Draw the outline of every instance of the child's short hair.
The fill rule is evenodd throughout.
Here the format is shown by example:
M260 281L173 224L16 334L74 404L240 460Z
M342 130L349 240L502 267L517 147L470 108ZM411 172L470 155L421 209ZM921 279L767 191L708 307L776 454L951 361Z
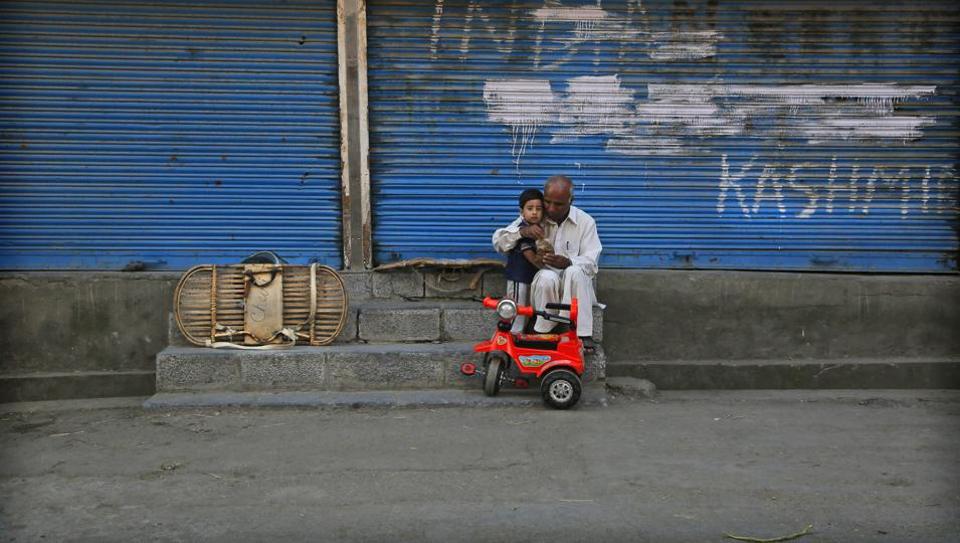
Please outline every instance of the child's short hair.
M532 188L524 190L520 195L519 200L519 207L522 209L528 201L533 200L543 200L545 195L538 189Z

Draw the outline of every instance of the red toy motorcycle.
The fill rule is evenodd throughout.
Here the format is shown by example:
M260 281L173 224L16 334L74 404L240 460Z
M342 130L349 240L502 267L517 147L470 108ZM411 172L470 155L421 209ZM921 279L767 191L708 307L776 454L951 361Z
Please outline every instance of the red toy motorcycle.
M582 392L582 376L585 370L582 341L576 335L578 304L576 299L572 299L570 304L547 304L546 309L569 311L569 318L544 311L536 311L530 306L519 306L512 300L486 297L483 301L485 307L495 309L500 319L493 337L474 346L474 352L484 353L482 369L471 363L461 364L461 372L465 375L478 375L483 377L483 390L489 396L496 396L504 383L512 383L519 388L528 388L532 380L539 380L540 392L544 401L548 406L558 409L567 409L576 404ZM537 316L559 323L567 324L569 328L566 332L558 334L511 334L512 323L519 314L532 318Z

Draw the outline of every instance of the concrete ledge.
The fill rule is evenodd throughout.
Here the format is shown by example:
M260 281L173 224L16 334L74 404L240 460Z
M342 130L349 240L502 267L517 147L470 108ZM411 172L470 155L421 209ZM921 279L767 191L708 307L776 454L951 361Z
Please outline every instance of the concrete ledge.
M214 393L159 393L144 401L143 406L147 409L206 408L235 407L279 407L354 408L365 407L398 408L477 407L525 407L550 409L544 406L538 390L505 390L495 397L486 397L479 388L475 390L417 390L405 391L327 392L235 393L228 392ZM589 385L584 387L580 402L574 409L607 406L608 399L605 387L598 385Z
M604 318L605 349L612 361L735 360L815 360L897 358L960 358L960 279L960 275L926 275L654 270L602 270L597 298L608 305Z
M725 389L960 389L960 359L871 359L849 360L812 360L678 361L614 362L607 366L607 377L631 377L649 380L660 390Z
M87 398L96 398L151 395L155 390L155 377L153 371L98 372L88 371L75 373L37 373L21 375L8 375L0 376L0 403Z
M445 366L456 365L449 359L456 358L459 352L456 355L453 351L441 352L417 351L409 352L397 351L375 352L332 352L327 355L326 368L327 373L326 388L337 390L387 389L392 390L418 388L435 388L444 386ZM468 353L465 348L461 357L466 357Z
M311 390L390 390L410 388L441 388L458 385L457 381L448 383L447 366L456 366L473 357L472 343L448 343L444 344L368 344L334 345L326 347L296 347L290 349L267 351L215 349L192 347L170 347L157 355L157 391L162 392L227 390L234 391Z
M481 355L473 353L473 342L450 342L434 344L404 344L394 343L335 345L324 347L296 347L291 349L266 351L214 349L194 347L169 347L157 355L156 388L158 392L250 391L311 390L339 391L360 390L391 390L455 388L480 389L478 378L463 376L458 369L466 360L479 364ZM598 348L596 353L587 357L584 379L586 383L601 381L605 378L606 362L602 349Z

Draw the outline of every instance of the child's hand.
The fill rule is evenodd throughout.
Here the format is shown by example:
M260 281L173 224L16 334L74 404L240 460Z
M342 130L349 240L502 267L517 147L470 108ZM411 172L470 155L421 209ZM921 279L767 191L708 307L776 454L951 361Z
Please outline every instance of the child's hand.
M541 255L536 252L533 248L529 248L522 253L525 259L532 265L539 269L543 269L544 265Z
M529 225L531 226L524 227L519 230L521 237L536 239L543 239L545 235L543 230L540 225Z
M569 258L560 255L552 254L545 254L542 258L543 263L549 266L559 269L565 269L570 266L572 262L571 262Z

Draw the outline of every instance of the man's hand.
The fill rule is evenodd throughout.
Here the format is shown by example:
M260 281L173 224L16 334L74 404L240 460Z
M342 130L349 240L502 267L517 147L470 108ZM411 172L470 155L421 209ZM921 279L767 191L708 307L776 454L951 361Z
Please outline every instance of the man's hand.
M543 230L540 225L531 225L519 229L520 237L535 239L543 239L545 235Z
M571 260L568 258L560 255L552 254L544 254L542 257L543 262L547 265L554 268L561 269L565 269L571 265Z

